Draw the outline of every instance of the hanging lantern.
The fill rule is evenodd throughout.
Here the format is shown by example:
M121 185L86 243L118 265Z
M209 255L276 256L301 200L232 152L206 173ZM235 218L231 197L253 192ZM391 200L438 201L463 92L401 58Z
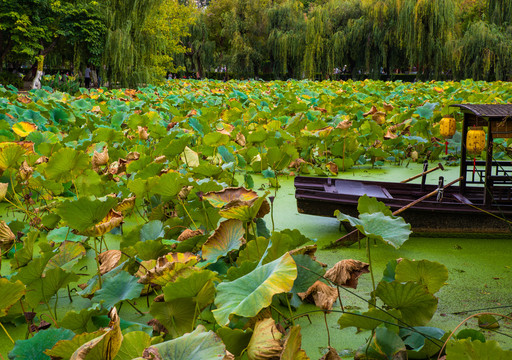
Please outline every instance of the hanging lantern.
M452 138L455 133L456 129L456 122L454 118L450 115L446 115L441 119L440 124L440 135L446 139L448 139ZM448 141L445 141L445 154L448 154Z
M466 142L466 148L468 153L474 155L479 155L485 148L486 139L486 135L483 128L475 128L468 130Z
M475 127L472 129L468 130L466 141L466 146L467 152L473 156L473 175L476 171L476 160L475 156L480 154L485 148L485 142L486 142L484 129Z

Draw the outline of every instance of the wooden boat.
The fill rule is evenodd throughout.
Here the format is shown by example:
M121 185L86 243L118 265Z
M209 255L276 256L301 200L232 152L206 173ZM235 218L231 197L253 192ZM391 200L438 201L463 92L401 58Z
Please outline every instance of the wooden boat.
M512 234L512 161L497 161L492 159L494 138L512 138L512 105L485 105L463 104L457 105L464 113L462 136L460 178L452 186L438 185L425 185L425 175L423 175L422 184L385 182L297 176L294 182L296 190L295 195L299 213L324 216L334 216L335 209L352 216L358 216L357 206L359 197L365 194L387 204L393 212L416 203L399 214L410 224L414 233L447 234L453 233L476 234L489 233ZM474 126L487 127L486 160L467 159L466 142L468 129ZM426 194L437 194L432 197ZM424 200L414 202L420 198Z

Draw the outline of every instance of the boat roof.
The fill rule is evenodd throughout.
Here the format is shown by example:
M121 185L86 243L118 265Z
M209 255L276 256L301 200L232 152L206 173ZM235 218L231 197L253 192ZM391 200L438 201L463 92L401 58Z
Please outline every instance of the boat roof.
M512 104L455 104L449 106L458 107L464 111L468 111L479 117L496 118L503 118L512 117Z

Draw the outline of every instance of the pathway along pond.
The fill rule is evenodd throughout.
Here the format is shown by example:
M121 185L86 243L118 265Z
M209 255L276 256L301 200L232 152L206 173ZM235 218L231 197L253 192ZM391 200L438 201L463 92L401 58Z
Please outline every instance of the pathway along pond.
M504 314L512 313L512 235L507 238L448 238L412 237L398 250L384 243L372 244L372 262L376 279L380 279L385 266L390 260L400 258L436 261L448 267L449 277L447 283L436 295L439 299L438 309L428 326L434 326L450 332L468 316L487 309ZM340 237L339 222L334 218L328 218L298 214L294 194L293 177L279 179L282 186L278 191L274 204L274 214L276 229L281 230L287 228L298 229L305 235L316 240L319 249L316 254L318 261L327 263L329 268L342 259L354 259L367 262L366 249L355 244L349 247L332 250L322 249L325 245ZM306 317L301 318L296 322L302 326L303 347L312 359L318 358L327 351L327 335L322 313L315 313L310 316L312 325ZM422 172L420 164L411 164L407 167L389 166L373 169L363 167L339 174L339 178L373 180L398 182ZM353 352L369 338L370 331L364 331L357 335L354 327L340 330L338 325L339 313L332 313L327 316L331 338L331 346L351 359ZM497 330L505 335L479 329L486 333L486 338L498 341L504 349L512 349L512 324L504 321L500 321L501 327ZM366 311L368 307L366 303L349 293L341 290L341 298L346 309ZM439 176L444 176L446 182L457 179L459 167L448 167L443 172L439 170L427 175L427 183L437 184ZM359 280L359 287L355 290L349 289L366 299L370 299L371 283L370 274L363 274ZM303 305L298 309L297 314L318 309L312 305ZM460 328L478 328L477 319L473 318ZM338 301L333 308L339 309Z

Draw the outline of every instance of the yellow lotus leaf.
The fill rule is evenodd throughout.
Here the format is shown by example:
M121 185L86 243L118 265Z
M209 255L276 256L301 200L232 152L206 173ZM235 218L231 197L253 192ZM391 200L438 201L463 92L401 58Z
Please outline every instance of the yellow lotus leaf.
M0 202L4 200L6 196L9 184L7 183L0 183Z
M385 123L386 119L386 115L384 112L378 111L379 112L375 112L372 116L372 119L377 122L377 124L381 125Z
M235 188L229 187L221 191L215 192L209 192L203 196L215 207L220 208L236 200L241 201L249 201L254 200L259 197L256 192L252 190L248 190L242 187Z
M87 236L96 237L101 236L115 228L121 225L123 221L123 216L119 213L113 210L110 210L106 217L99 223L94 226L87 229L80 234Z
M134 208L136 197L134 196L132 197L123 199L115 208L115 211L123 213L125 213Z
M37 126L34 124L22 121L17 123L12 126L12 130L19 136L21 137L25 137L29 135L31 133L37 130Z
M273 318L267 318L256 323L252 337L247 347L247 353L249 360L279 359L283 348L280 341L283 335L278 329Z
M198 261L197 255L188 252L186 253L172 253L159 257L156 261L152 260L143 262L139 270L135 275L140 278L139 282L143 284L148 284L150 283L163 286L169 282L173 282L181 275L190 273L196 270L192 268Z
M14 234L10 228L6 223L5 221L0 221L0 249L2 252L10 249L16 238Z

